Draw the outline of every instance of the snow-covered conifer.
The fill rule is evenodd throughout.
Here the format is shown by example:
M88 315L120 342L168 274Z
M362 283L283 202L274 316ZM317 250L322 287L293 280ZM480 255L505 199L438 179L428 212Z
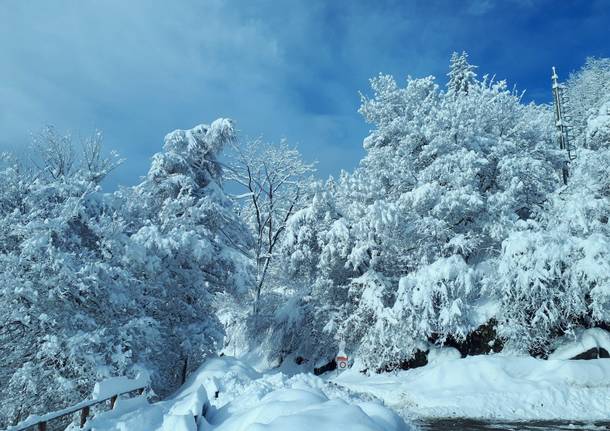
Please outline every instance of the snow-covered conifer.
M469 63L468 58L468 54L463 50L462 53L453 52L450 62L450 70L447 75L449 79L447 84L448 92L455 96L462 94L466 94L469 92L469 88L476 82L476 75L475 70L477 67Z

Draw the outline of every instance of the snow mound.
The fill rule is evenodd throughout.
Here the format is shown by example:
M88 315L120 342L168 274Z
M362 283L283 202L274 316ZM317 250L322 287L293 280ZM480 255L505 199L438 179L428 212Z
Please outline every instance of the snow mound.
M308 431L313 428L320 431L346 429L357 431L366 431L407 430L406 425L395 415L379 404L368 403L361 405L351 404L341 399L329 399L322 391L313 389L281 389L271 392L262 398L254 407L246 409L229 417L214 429L218 431L238 431L255 430L278 431L292 430L297 431Z
M223 357L210 360L203 364L171 398L154 404L135 403L131 406L118 402L116 410L100 414L88 423L87 428L99 431L196 431L200 430L229 431L310 431L313 426L318 431L345 429L357 431L406 431L412 429L403 420L372 397L355 395L348 390L309 374L300 374L290 378L282 373L262 374L239 360L229 357Z
M558 346L553 353L549 355L549 359L571 359L579 355L592 349L603 349L610 353L610 333L600 328L592 328L584 330L580 329L576 330L574 335L570 336L565 336L558 342Z

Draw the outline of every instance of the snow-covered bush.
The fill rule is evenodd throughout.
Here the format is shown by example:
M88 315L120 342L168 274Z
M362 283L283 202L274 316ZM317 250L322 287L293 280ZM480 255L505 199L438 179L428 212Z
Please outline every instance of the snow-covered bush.
M500 286L502 293L502 309L499 330L500 335L511 341L515 348L536 353L546 353L552 338L571 330L576 326L589 325L608 319L608 307L610 303L610 243L605 235L594 234L581 238L572 236L567 230L559 228L549 232L523 231L511 235L507 241L499 264Z
M458 339L463 339L474 327L470 321L471 309L479 293L474 270L468 266L461 256L454 255L447 258L442 258L429 265L423 266L416 271L402 278L399 285L398 298L393 307L397 314L396 318L403 324L410 320L410 327L403 329L401 333L421 334L418 338L427 338L433 335L440 335L444 340L449 334Z
M609 93L608 100L603 103L599 109L597 114L590 117L587 122L586 137L587 147L595 150L610 147L610 91Z

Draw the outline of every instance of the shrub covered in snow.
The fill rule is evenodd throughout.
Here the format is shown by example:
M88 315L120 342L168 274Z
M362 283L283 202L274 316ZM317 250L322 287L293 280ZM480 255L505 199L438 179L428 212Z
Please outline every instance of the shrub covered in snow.
M597 122L595 118L607 112L600 112L600 108L610 101L610 58L597 58L589 57L586 61L584 66L578 71L570 76L567 87L568 107L572 117L571 124L574 129L578 145L594 149L598 145L594 130Z

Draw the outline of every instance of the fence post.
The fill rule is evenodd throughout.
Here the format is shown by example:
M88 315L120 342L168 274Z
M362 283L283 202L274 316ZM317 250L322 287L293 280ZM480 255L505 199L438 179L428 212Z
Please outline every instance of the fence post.
M188 354L185 358L181 376L181 384L183 385L185 383L187 375L188 367Z
M110 408L113 409L114 409L116 401L117 401L118 395L115 395L111 397L110 402Z
M87 418L89 414L90 407L89 406L85 406L81 411L80 422L80 428L83 428L86 422Z

